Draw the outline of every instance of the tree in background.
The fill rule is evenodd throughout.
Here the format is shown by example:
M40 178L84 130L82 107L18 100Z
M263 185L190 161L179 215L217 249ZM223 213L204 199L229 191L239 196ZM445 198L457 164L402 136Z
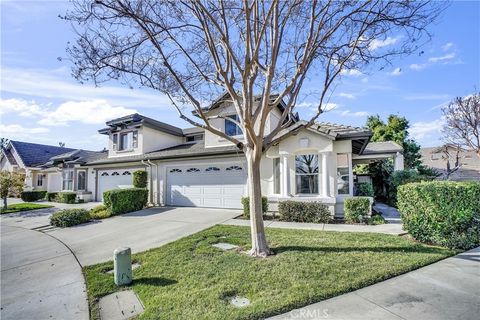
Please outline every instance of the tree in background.
M478 92L466 97L457 97L447 106L442 109L445 120L444 131L445 140L461 147L475 151L479 158L480 156L480 94Z
M24 175L16 172L11 172L2 170L0 173L0 196L3 200L3 207L6 211L7 207L7 197L11 194L20 193L23 191L24 183Z
M248 176L252 247L251 256L265 256L271 253L264 232L260 170L260 162L263 154L282 139L315 124L335 86L335 81L342 72L363 69L371 65L388 62L392 56L413 53L429 36L426 27L437 17L444 5L435 2L371 1L273 1L180 1L74 0L74 9L63 18L74 23L77 36L75 44L69 47L68 52L74 63L73 74L79 81L92 81L97 84L110 80L118 80L130 86L137 85L154 89L167 96L180 117L192 125L202 128L231 142L245 155ZM228 115L209 116L204 109L221 93L235 107L236 117L227 119L241 128L243 139L229 135L212 125L212 119L224 118ZM317 107L312 117L288 130L283 130L291 126L296 103L308 95L316 100ZM266 133L266 121L282 100L285 104L278 123ZM319 76L315 94L303 84L313 75ZM389 47L381 45L394 35L399 43Z

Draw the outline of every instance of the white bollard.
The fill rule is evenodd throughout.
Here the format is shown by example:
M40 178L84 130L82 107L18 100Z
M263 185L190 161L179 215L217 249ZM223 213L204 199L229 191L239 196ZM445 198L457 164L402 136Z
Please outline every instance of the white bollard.
M114 281L117 286L123 285L127 285L131 283L133 279L132 274L131 253L131 249L127 247L121 247L123 248L118 248L114 250Z

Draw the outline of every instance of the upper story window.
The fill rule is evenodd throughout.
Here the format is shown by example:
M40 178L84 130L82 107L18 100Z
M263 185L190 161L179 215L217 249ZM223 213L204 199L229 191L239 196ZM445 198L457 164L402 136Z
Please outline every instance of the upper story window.
M203 134L199 134L197 135L187 136L186 138L186 142L192 142L199 141L203 140Z
M296 192L299 194L319 194L318 183L319 178L318 175L318 154L308 154L306 155L299 155L295 156L296 188Z
M337 190L339 195L346 195L350 194L350 163L348 154L337 154Z
M236 136L241 135L243 134L239 126L234 122L227 119L225 119L225 134L229 136ZM236 115L232 115L226 117L229 118L239 123L239 116L235 114Z
M112 139L113 146L113 150L123 151L126 150L130 150L136 148L138 145L138 131L130 131L128 132L114 133Z

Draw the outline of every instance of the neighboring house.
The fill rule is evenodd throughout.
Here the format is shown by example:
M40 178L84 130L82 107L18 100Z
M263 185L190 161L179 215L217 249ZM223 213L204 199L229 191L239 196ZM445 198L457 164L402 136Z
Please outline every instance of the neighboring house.
M133 170L146 170L148 174L149 203L156 205L213 207L220 208L241 208L241 197L247 195L247 176L244 155L229 141L200 128L182 129L138 114L134 114L109 121L99 133L109 136L108 152L93 152L78 150L51 157L41 165L41 171L47 173L48 191L69 190L76 191L80 196L91 194L92 200L101 201L104 190L131 186ZM291 135L285 135L300 125L302 121L292 117L293 124L278 135L286 137L266 152L261 162L262 193L268 197L274 211L278 201L290 199L323 202L339 215L343 215L343 202L345 198L353 196L353 178L352 169L355 164L388 157L395 158L395 170L403 169L403 151L398 145L390 143L369 143L371 132L366 129L328 123L319 123L308 129L303 129ZM242 132L229 118L236 118L233 105L224 99L220 99L203 111L209 116L221 115L211 120L212 126L241 140ZM278 124L283 106L279 106L267 119L266 135Z
M457 151L458 151L458 160L459 165L458 169L451 174L449 178L451 180L455 180L459 181L466 180L480 180L480 159L474 151L459 149L454 145L449 144L439 147L421 148L420 152L422 157L421 158L422 164L435 169L442 174L438 179L445 179L447 171L447 163L448 161L452 170L456 165Z

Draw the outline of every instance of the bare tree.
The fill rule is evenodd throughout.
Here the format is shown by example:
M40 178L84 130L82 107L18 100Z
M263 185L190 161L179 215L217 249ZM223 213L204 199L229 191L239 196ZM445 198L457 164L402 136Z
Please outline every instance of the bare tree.
M260 161L263 153L286 136L313 125L322 112L336 80L342 72L366 68L375 63L387 63L392 56L411 53L429 38L426 28L438 15L444 5L419 1L331 1L273 0L215 1L99 0L95 1L75 0L74 7L64 18L72 22L77 33L77 41L66 50L74 61L73 76L81 81L93 81L97 84L113 79L119 80L131 86L138 85L155 89L169 97L180 117L192 125L203 128L235 144L245 155L247 164L251 219L252 256L264 256L270 254L264 231L261 206ZM243 140L230 136L211 125L212 116L205 109L214 96L225 93L237 112L238 118L236 122L243 131ZM317 107L311 119L293 124L292 113L297 102L308 94L315 94ZM267 133L265 124L269 115L283 100L284 106L279 123ZM314 85L319 89L308 93L304 83ZM385 46L385 40L396 40L396 46ZM313 84L309 78L315 74L318 80Z
M457 97L447 106L442 109L445 118L444 133L446 140L453 143L475 151L479 158L480 156L480 93L477 92L466 97Z
M448 180L452 174L458 170L461 167L460 158L461 147L458 145L446 144L440 148L443 154L442 159L446 161L446 164L445 179ZM454 154L454 156L452 152L456 153Z

